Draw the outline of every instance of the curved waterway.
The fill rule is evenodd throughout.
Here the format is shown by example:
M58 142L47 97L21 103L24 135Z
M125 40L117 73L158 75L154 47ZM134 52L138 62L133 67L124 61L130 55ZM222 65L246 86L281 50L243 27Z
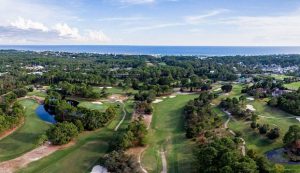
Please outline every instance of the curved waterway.
M265 154L267 158L271 161L275 163L286 164L300 164L300 162L294 162L289 159L285 153L285 149L283 148L278 148L280 149L276 149L269 151Z
M56 121L54 117L55 116L46 111L45 107L43 106L45 105L39 105L37 109L36 108L36 113L39 117L41 119L46 122L54 124L56 123Z

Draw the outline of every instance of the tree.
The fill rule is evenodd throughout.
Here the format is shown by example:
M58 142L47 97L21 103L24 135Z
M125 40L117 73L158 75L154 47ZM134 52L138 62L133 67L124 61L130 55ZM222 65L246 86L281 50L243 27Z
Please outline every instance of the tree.
M65 144L69 142L75 137L78 135L78 131L76 126L72 123L66 122L62 122L64 123L58 123L54 126L50 128L47 132L48 139L53 143L51 144L57 145L61 145Z
M107 168L109 172L120 173L143 173L143 172L140 168L139 164L136 159L132 156L126 154L122 151L112 151L112 152L104 156L103 160L105 161L104 164L105 168Z
M280 129L278 128L274 128L272 129L267 133L267 137L270 139L275 139L279 137L280 135Z
M287 145L291 144L291 143L295 142L295 141L300 139L300 127L297 125L294 125L290 126L288 131L285 135L283 139L284 144Z
M27 89L21 88L19 89L12 90L14 91L12 92L16 94L18 98L23 97L25 97L26 96L28 92Z
M262 134L266 134L269 129L269 125L268 124L264 124L257 129L259 129L259 133Z
M243 95L239 97L239 101L243 104L241 105L245 105L246 97L247 96Z
M221 87L222 91L228 93L232 91L233 86L229 84L226 84Z

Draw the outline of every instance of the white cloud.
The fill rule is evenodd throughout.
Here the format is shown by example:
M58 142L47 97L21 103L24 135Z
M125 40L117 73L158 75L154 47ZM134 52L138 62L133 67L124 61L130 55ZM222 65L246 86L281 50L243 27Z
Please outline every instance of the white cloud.
M61 24L60 22L58 25L57 23L54 29L55 30L59 33L59 36L66 38L68 38L81 43L101 43L110 41L110 38L101 31L99 30L88 30L83 33L80 33L78 28L72 27L71 27L65 23Z
M91 41L94 42L109 42L110 40L110 38L101 31L89 30L87 33L86 37L82 37L85 39L86 39L87 42Z
M226 9L223 9L219 10L215 10L208 12L209 13L193 16L187 16L185 17L185 21L190 24L198 24L204 21L204 19L215 16L221 14L225 12L226 12L230 11Z
M44 24L37 22L35 22L31 20L26 20L23 18L19 17L16 21L11 22L10 25L17 28L26 30L33 29L40 30L45 32L49 30L48 29Z
M10 22L10 25L6 26L0 26L0 38L1 44L5 44L13 42L18 44L29 43L37 43L56 44L60 44L60 43L64 44L68 43L77 44L96 44L105 43L110 41L109 37L100 30L86 30L81 32L78 28L72 27L65 23L58 23L53 27L49 27L42 23L35 22L29 19L19 18L13 22Z
M79 33L79 30L77 28L73 28L68 25L65 23L61 24L63 23L59 23L54 27L54 31L55 29L59 34L62 37L67 37L75 39L79 39L81 37Z

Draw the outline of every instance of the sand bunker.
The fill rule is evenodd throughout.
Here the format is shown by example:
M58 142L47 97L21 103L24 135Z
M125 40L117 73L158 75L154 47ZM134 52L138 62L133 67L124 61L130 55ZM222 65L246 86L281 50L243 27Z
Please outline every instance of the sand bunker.
M177 96L173 95L171 96L168 97L170 98L175 98Z
M253 101L256 100L252 97L247 97L247 100Z
M104 103L97 101L95 102L91 102L94 104L102 105Z
M300 123L300 118L296 118L296 121L297 119Z
M97 166L94 166L91 172L92 173L108 173L108 170L104 167L99 165L95 165Z
M161 98L166 99L168 97L163 97Z
M213 91L220 91L221 89L222 88L218 88Z
M163 101L164 100L159 99L155 99L157 100L153 101L153 103L159 103Z
M113 88L111 87L105 87L106 88L109 89ZM98 87L101 89L103 89L104 87Z
M256 111L256 109L252 106L254 105L246 105L246 108L252 111Z

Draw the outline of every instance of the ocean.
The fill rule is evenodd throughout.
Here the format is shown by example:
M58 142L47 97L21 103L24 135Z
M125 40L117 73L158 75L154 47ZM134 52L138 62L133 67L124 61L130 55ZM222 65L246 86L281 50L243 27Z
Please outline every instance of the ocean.
M300 54L300 47L255 47L221 46L134 46L100 45L0 45L0 50L14 49L17 50L42 51L58 51L62 52L83 53L115 54L148 55L185 55L189 56L193 55L200 56L221 56L244 55L262 55L295 54Z

